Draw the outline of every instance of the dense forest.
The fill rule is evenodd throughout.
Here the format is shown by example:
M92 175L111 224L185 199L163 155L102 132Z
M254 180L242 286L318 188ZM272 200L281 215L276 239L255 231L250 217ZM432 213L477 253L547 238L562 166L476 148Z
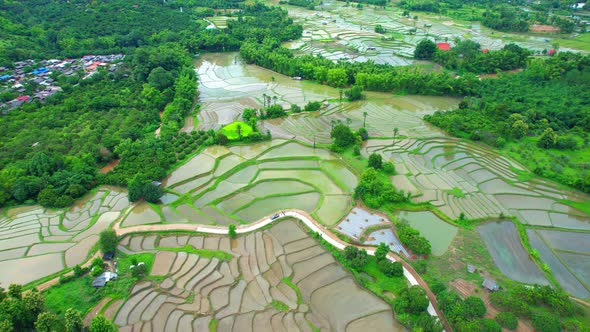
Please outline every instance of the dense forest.
M73 76L52 75L64 90L41 103L37 101L25 104L18 110L0 117L0 168L0 205L37 201L46 206L59 207L66 206L98 184L126 185L142 181L139 186L164 177L172 165L183 160L202 146L215 143L215 134L211 132L178 133L186 117L193 108L196 94L196 76L192 67L192 54L200 50L237 50L245 40L261 41L270 34L282 42L299 37L302 31L281 8L230 2L224 6L239 9L227 15L234 15L235 19L228 21L228 28L208 30L195 12L201 12L207 2L187 1L182 12L174 5L151 1L138 1L133 5L126 1L115 0L97 3L78 1L34 1L30 3L1 1L3 15L0 36L9 42L0 44L0 62L11 68L14 61L30 58L72 57L94 52L99 53L124 52L127 56L115 72L101 69L93 76L83 79L81 74ZM109 174L98 174L98 167L118 158L120 163ZM153 134L160 126L160 137Z
M280 40L294 39L301 34L301 26L295 25L285 12L278 8L270 8L260 4L245 6L242 2L220 1L177 1L168 3L159 1L145 0L132 3L124 0L93 1L73 0L67 2L52 0L34 0L25 2L0 0L0 37L3 41L0 45L0 66L10 66L12 62L30 58L37 59L48 59L54 57L79 57L91 53L105 54L122 52L127 53L136 47L167 42L178 42L192 54L201 49L215 51L237 50L244 39L252 37L261 41L264 36L271 35ZM228 12L227 15L235 15L235 20L228 21L228 29L203 29L209 24L198 18L214 13L215 8L240 8L238 12ZM186 3L182 11L179 8Z
M451 135L481 141L507 151L511 155L524 163L537 174L548 177L586 192L590 192L590 155L589 151L590 113L590 57L567 53L562 53L557 56L544 59L532 59L526 69L521 73L503 74L496 79L487 79L482 81L477 93L461 102L459 109L448 112L438 112L431 116L425 116L426 120L448 131Z

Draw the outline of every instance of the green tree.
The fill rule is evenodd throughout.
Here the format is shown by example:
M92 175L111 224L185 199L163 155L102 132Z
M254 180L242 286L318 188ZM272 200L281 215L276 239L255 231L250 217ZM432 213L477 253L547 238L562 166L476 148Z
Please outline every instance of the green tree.
M414 52L414 57L419 60L429 60L433 59L434 55L435 54L437 49L436 44L432 41L428 39L423 39L418 43Z
M347 97L349 101L351 101L360 100L364 98L364 95L362 86L358 85L354 85L353 87L345 92L345 94Z
M148 77L148 83L155 88L161 91L163 91L167 88L172 86L174 82L174 78L170 72L161 67L157 67L152 70Z
M108 229L101 232L100 235L99 241L101 250L103 253L112 252L116 250L118 243L118 238L115 230L111 229Z
M216 137L217 144L222 145L227 145L229 142L229 140L227 136L222 133L218 133L217 132Z
M516 330L518 323L517 317L511 312L500 312L495 318L495 319L501 326L506 328L510 330Z
M89 330L91 332L115 332L118 330L116 326L109 320L103 316L102 315L98 315L92 319Z
M379 261L386 259L388 253L390 249L388 245L382 242L381 242L375 251L374 255L378 262Z
M8 290L8 294L11 298L16 299L21 299L22 297L22 285L14 284L10 284Z
M236 231L236 225L234 224L230 224L228 227L228 234L230 238L235 238L237 234Z
M522 120L516 120L512 125L511 130L512 136L517 139L520 139L528 134L529 127L527 123Z
M557 140L557 135L553 130L552 128L546 128L537 143L538 146L542 148L547 149L555 147Z
M429 301L424 290L419 285L415 285L400 292L399 297L395 301L394 307L398 313L401 312L405 312L413 314L419 314L425 311L429 305Z
M37 319L35 323L35 327L38 332L51 332L56 331L60 328L60 323L59 319L55 314L48 312L43 312L39 314Z
M382 25L378 24L374 27L374 31L377 33L384 34L386 31L384 27Z
M32 291L28 292L24 295L22 300L23 302L24 309L26 313L27 319L27 325L31 326L36 320L40 313L44 311L45 307L44 298L42 294L35 289Z
M367 140L369 135L368 136L368 131L363 127L362 127L358 129L358 133L362 140L362 141L366 141Z
M66 332L81 332L83 329L83 322L82 317L80 311L76 310L72 308L70 308L66 310L64 317L64 321Z
M558 332L562 331L562 326L560 321L558 317L552 314L548 313L537 313L532 315L532 325L536 331L551 332Z
M344 257L350 266L352 268L356 270L361 270L365 267L368 262L368 257L367 252L363 249L359 249L353 246L349 246L344 249Z
M468 312L468 315L473 318L483 318L486 312L486 309L485 304L481 298L473 296L468 296L464 301L466 307Z
M364 111L363 114L363 128L366 128L366 119L368 115L368 112Z
M338 124L332 129L331 133L331 137L334 141L335 146L340 148L344 148L349 146L355 142L355 137L351 130L348 126L342 124Z
M144 185L143 190L143 196L146 201L152 203L158 203L162 195L162 192L161 187L153 183L149 182Z
M147 182L147 177L143 174L137 174L132 177L132 178L128 183L128 195L129 201L134 202L139 200L143 197L143 193L144 187Z
M368 163L369 167L371 167L375 169L381 169L383 164L382 156L380 154L376 153L372 153L369 157Z
M402 263L398 262L391 262L387 260L382 260L378 262L378 266L379 270L389 277L398 277L403 275L403 267Z
M334 87L341 88L347 85L348 83L348 76L345 69L341 68L336 68L332 69L329 69L327 73L327 84L330 86Z

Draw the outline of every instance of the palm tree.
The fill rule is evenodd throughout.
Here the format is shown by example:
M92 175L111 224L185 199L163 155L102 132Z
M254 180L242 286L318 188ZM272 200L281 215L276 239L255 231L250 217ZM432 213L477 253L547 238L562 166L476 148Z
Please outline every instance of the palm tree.
M340 102L342 102L343 94L343 89L341 88L338 89L339 92Z
M267 97L266 93L263 93L263 108L266 108L266 97Z
M278 98L275 94L272 98L273 100L274 105L276 105Z
M335 125L336 125L336 120L332 119L330 122L331 126L331 131L333 130Z
M394 136L394 144L395 142L396 138L399 131L399 130L396 126L393 130Z
M366 119L368 115L368 112L364 111L366 112L363 112L364 121L363 122L363 127L366 128Z
M239 139L240 140L242 139L241 132L241 124L237 124L236 128Z
M351 119L347 117L346 120L347 125L349 128L352 123L352 119Z

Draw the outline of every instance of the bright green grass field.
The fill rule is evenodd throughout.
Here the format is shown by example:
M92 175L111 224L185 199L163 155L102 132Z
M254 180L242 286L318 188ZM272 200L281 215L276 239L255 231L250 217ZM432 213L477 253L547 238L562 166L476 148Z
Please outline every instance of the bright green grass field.
M222 133L226 136L231 140L235 140L239 138L237 128L239 124L241 127L241 136L243 137L247 137L253 132L253 128L249 125L245 123L240 121L236 121L223 127L220 131Z

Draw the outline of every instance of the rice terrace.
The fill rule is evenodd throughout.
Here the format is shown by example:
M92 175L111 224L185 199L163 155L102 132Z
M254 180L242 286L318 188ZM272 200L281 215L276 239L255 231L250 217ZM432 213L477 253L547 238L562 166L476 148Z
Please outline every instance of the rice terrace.
M3 41L0 45L0 289L0 331L544 331L589 331L590 325L590 80L589 5L576 3L426 0L412 1L362 0L358 2L301 0L229 1L112 1L87 3L32 0L30 9L21 3L0 0Z

